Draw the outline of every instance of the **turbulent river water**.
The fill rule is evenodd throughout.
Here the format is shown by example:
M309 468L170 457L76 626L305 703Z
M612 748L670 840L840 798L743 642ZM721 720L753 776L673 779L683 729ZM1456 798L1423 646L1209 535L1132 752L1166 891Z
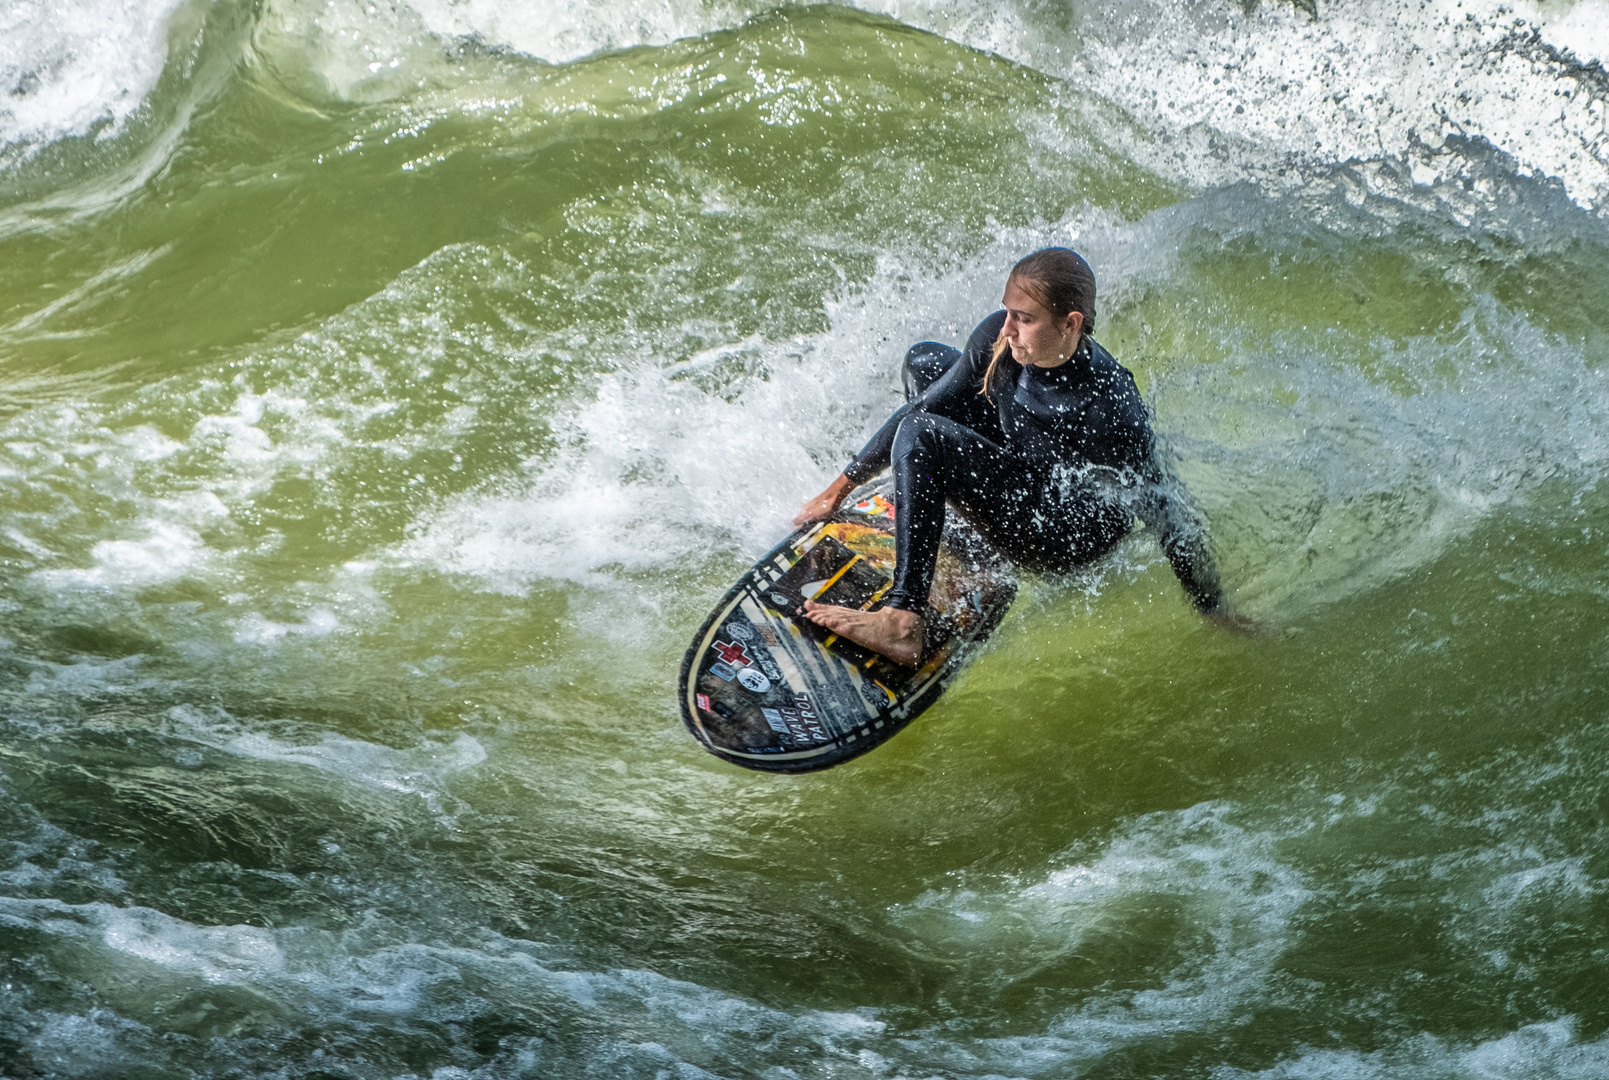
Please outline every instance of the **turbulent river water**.
M7 0L0 4L0 1073L8 1077L981 1077L1598 1078L1609 1074L1609 484L1609 6L1600 0L1110 0L873 0L862 7L711 0ZM1229 635L1196 618L1148 533L1073 579L1031 579L997 636L945 699L881 750L823 775L752 775L709 758L680 727L676 665L708 607L899 401L896 362L912 340L958 340L995 305L1009 264L1047 242L1077 245L1101 278L1099 338L1136 373L1174 467L1201 504L1233 602L1266 632Z

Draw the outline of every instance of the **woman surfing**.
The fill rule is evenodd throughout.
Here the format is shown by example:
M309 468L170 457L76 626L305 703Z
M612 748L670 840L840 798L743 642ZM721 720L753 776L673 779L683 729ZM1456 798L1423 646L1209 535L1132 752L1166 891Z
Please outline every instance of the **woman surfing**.
M1015 564L1037 571L1066 572L1103 556L1127 534L1136 516L1157 531L1165 555L1197 610L1219 622L1240 625L1226 610L1202 525L1158 459L1147 412L1131 374L1091 337L1095 320L1095 278L1084 258L1067 248L1036 250L1014 265L1005 285L1002 309L981 321L962 350L927 341L911 348L903 364L907 403L896 411L826 490L805 505L794 523L800 526L832 515L849 491L892 464L895 473L896 563L892 587L877 610L867 611L806 601L804 617L901 665L914 666L922 659L924 619L948 501Z

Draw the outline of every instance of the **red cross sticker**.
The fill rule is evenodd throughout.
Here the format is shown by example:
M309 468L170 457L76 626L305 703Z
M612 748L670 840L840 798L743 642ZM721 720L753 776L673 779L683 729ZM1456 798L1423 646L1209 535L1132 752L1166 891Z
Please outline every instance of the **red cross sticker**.
M741 665L750 665L752 662L746 653L743 645L716 640L713 647L720 655L723 661L730 665L736 666Z

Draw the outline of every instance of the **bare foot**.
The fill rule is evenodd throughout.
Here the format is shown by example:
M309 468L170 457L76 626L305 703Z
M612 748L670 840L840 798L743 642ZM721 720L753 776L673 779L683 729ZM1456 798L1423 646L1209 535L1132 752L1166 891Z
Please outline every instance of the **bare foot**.
M922 644L922 619L916 612L895 608L867 611L806 601L803 614L805 618L832 631L840 636L874 651L903 666L916 666L920 659Z

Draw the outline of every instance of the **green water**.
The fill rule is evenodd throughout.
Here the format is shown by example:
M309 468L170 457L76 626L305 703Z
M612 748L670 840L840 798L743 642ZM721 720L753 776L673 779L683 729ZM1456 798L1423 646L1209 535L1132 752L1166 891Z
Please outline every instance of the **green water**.
M85 4L65 14L18 3L0 23L0 501L0 1074L9 1077L1291 1077L1597 1077L1609 1074L1608 595L1605 585L1609 240L1599 0L1554 7L1186 4L839 7L189 4ZM1136 374L1175 467L1206 514L1231 598L1265 633L1228 635L1194 616L1150 534L1073 579L1032 580L992 643L938 705L875 754L806 778L749 774L708 757L680 726L676 666L709 607L898 403L897 360L913 340L960 340L994 305L1011 262L1044 243L1076 244L1101 278L1098 336Z

